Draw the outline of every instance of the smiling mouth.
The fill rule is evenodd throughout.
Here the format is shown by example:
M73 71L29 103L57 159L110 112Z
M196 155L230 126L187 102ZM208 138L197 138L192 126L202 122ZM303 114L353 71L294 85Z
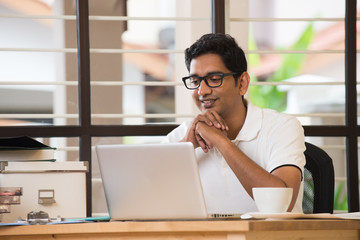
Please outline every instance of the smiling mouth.
M212 107L216 101L218 99L200 99L198 100L202 103L203 107L208 108Z

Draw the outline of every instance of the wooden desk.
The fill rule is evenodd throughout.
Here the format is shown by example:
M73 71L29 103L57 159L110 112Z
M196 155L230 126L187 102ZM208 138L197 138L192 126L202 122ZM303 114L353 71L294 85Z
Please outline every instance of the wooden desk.
M161 240L168 239L226 239L230 240L239 239L329 239L339 239L343 240L352 239L359 239L360 221L350 220L255 220L251 221L245 220L212 220L210 221L156 221L134 222L83 223L77 224L42 225L26 226L22 226L0 227L0 239L5 239L9 240L16 239L35 239L40 240L57 239L85 239L89 240L98 239L144 239L148 240L153 239Z

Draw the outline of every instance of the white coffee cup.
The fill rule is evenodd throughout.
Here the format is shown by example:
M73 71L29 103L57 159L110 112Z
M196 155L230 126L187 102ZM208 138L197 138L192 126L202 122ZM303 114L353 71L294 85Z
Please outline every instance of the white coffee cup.
M293 190L292 188L272 187L258 187L252 189L254 199L257 207L260 212L269 213L281 213L286 212L289 207L292 198Z

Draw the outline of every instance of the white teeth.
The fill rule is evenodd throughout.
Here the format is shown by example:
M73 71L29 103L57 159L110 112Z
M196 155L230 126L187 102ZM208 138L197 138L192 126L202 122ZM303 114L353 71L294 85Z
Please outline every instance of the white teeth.
M213 100L199 100L204 103L209 103L215 101Z

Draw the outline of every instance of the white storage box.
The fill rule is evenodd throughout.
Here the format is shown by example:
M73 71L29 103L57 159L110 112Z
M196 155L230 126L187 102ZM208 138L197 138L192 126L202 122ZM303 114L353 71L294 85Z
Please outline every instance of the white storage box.
M86 162L1 162L0 175L0 187L3 188L11 187L22 188L22 196L20 196L20 204L10 206L10 213L2 213L0 216L0 221L5 222L13 222L20 217L26 220L28 212L35 211L43 211L49 214L49 218L55 218L59 216L63 218L75 218L86 217L86 172L88 171Z

